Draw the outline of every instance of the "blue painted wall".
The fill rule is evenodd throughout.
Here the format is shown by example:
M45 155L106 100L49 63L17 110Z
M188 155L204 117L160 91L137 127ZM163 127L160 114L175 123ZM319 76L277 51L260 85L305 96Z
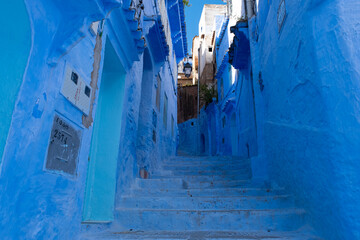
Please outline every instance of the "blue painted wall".
M197 154L202 152L199 145L200 143L199 135L198 120L196 119L192 119L180 124L178 124L179 132L179 141L178 154Z
M360 198L359 189L360 177L358 173L359 165L359 134L360 128L359 121L360 113L357 99L359 92L359 49L353 46L360 44L359 10L360 4L356 1L286 1L287 18L279 35L276 19L279 1L271 1L269 7L265 1L259 1L259 15L251 21L252 51L252 64L254 69L257 110L261 136L259 143L264 147L268 168L271 178L281 185L285 186L295 193L300 204L305 206L310 211L312 222L324 235L326 239L356 239L360 237L360 224L357 218L360 212L358 203ZM264 91L260 92L258 83L260 71L264 84ZM258 27L258 43L256 40L256 23ZM261 132L262 125L265 132Z
M123 1L123 5L111 0L101 1L48 1L25 1L26 6L21 2L5 3L3 16L8 24L2 30L14 35L11 43L6 43L8 38L0 40L6 47L7 60L0 57L1 66L0 75L19 80L7 85L7 92L12 94L12 107L10 102L6 103L6 113L13 120L5 119L10 129L1 130L2 149L4 144L3 136L9 132L4 152L0 178L0 235L2 239L78 239L81 233L109 227L111 225L101 224L92 227L81 223L83 214L87 174L94 122L89 127L84 124L85 116L60 93L63 83L66 66L71 66L89 85L94 80L98 79L97 87L101 89L101 85L107 38L113 43L114 51L124 68L124 89L122 114L112 121L120 132L119 156L112 168L116 173L114 185L116 192L112 207L116 207L119 197L131 187L139 173L136 150L139 109L141 97L141 83L143 68L143 44L149 27L144 24L142 33L136 32L137 22L129 18L128 1ZM175 154L176 144L177 126L171 127L172 118L176 121L177 105L175 88L176 84L176 56L172 48L167 59L153 66L153 72L160 74L162 80L160 105L157 121L157 143L146 149L150 157L150 170L154 172L159 163L168 156ZM73 126L81 131L81 140L76 173L73 177L62 172L47 171L44 167L54 114L59 114ZM101 38L97 39L102 47L95 49L97 37L89 31L90 23L106 17ZM167 127L162 123L165 92L168 97L168 106ZM96 121L97 117L99 89L92 89L96 91L93 106L92 118ZM101 58L98 72L94 61L96 54L100 54ZM155 93L148 104L155 107ZM154 82L149 90L156 93L156 86ZM19 18L9 21L15 12ZM11 59L17 59L17 67ZM10 74L7 69L17 70ZM29 57L28 68L24 70ZM108 106L112 109L118 106ZM32 29L33 37L29 34ZM111 14L107 15L112 8ZM32 48L30 53L31 39Z
M280 0L260 0L257 14L249 20L249 32L251 52L248 68L239 70L235 83L227 89L224 81L224 98L215 103L210 104L206 112L202 111L205 122L200 122L200 129L208 129L208 141L217 144L216 154L229 154L229 145L222 146L222 138L232 139L228 126L222 127L222 117L226 115L227 123L230 116L235 113L239 137L237 155L251 157L253 178L270 179L274 184L285 187L295 195L297 204L308 210L310 223L323 235L324 239L342 239L351 240L360 238L360 208L359 204L360 194L360 138L360 109L359 105L360 79L359 67L360 57L360 28L359 21L360 3L356 1L327 0L285 1L287 14L283 26L279 31L277 20ZM217 50L217 65L219 70L221 65L220 61L226 53L221 45ZM235 108L230 110L227 106L230 101L235 101ZM209 124L213 115L217 124ZM226 77L228 73L221 74Z
M0 163L3 155L3 151L5 146L11 121L13 111L18 94L19 89L22 82L30 51L32 40L30 19L26 9L25 4L22 0L1 3L1 8L0 21L5 24L0 31L1 38L0 43L0 75L1 83L0 94L1 98L0 103ZM16 12L16 17L14 16L14 12Z

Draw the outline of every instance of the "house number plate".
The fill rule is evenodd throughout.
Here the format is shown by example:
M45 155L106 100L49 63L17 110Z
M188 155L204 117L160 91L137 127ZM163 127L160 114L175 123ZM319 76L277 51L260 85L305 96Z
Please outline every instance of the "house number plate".
M77 166L80 143L81 131L74 128L68 121L56 114L55 114L49 142L46 163L46 169L54 171L58 171L73 175L75 175Z

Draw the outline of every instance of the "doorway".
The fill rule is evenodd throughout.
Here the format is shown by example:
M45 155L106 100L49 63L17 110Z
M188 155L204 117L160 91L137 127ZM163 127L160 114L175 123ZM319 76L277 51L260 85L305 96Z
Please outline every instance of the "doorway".
M110 41L106 39L104 64L96 113L94 123L89 162L83 216L83 222L109 222L113 220L113 216L115 200L116 176L116 172L118 157L118 152L120 141L123 105L125 79L126 73Z

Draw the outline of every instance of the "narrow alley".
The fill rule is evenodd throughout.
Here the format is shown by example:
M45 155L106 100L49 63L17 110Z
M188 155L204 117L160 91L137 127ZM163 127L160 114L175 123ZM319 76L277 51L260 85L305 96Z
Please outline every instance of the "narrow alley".
M0 96L0 240L106 240L124 239L202 240L249 239L266 240L360 240L360 21L360 0L69 0L13 0L0 2L0 19L5 23L0 30Z

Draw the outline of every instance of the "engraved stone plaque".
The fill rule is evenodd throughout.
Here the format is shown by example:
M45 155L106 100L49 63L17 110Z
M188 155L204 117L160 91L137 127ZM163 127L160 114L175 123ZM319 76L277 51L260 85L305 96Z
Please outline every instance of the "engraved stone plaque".
M56 114L55 115L50 138L48 148L46 163L46 169L55 171L59 171L73 175L77 174L76 173L80 143L81 131L74 128L68 121Z

